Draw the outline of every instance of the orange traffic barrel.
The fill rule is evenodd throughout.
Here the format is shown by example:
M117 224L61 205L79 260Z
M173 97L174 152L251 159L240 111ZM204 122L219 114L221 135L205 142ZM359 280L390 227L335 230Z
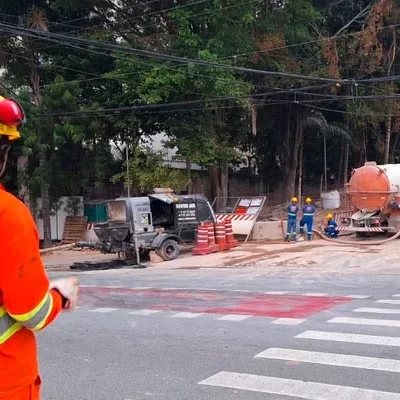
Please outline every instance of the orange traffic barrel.
M232 248L238 246L238 242L239 241L235 240L233 230L232 223L231 219L226 219L224 223L225 223L225 232L227 244L228 248Z
M196 246L192 251L192 255L204 255L212 253L214 249L209 245L209 227L206 225L199 225L198 228Z
M219 248L219 251L224 251L228 249L225 229L225 223L223 222L219 222L215 224L215 229L216 235L215 233L216 238L216 242Z
M207 223L208 229L208 244L212 251L213 252L217 252L219 251L219 247L216 243L215 232L215 227L214 223Z

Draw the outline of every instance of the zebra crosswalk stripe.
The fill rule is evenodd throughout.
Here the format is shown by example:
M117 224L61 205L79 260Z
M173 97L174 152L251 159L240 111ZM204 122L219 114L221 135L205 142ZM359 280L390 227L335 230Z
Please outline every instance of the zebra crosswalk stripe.
M353 312L362 313L366 313L385 314L390 314L394 315L396 314L400 314L400 309L393 309L377 308L359 307L361 308L354 309Z
M389 304L396 305L400 305L400 300L384 299L380 299L382 300L378 300L374 303Z
M198 384L218 387L222 387L255 392L266 393L283 396L287 396L312 400L352 400L356 399L369 400L400 400L400 394L396 393L328 384L272 377L241 373L222 371L200 382Z
M185 312L180 312L182 313L178 313L171 316L174 318L196 318L202 315L203 315L203 313L199 313Z
M302 362L316 364L366 369L393 372L400 372L400 360L396 360L380 358L368 357L344 354L330 353L281 348L270 348L256 355L255 358L259 358L281 360Z
M115 311L118 310L114 308L100 307L101 308L97 308L89 310L90 312L101 313L110 313Z
M385 346L400 347L400 338L394 337L357 334L334 332L329 332L308 330L295 336L295 338L308 339L314 340L329 341L344 342L353 343Z
M393 327L400 327L400 320L395 320L373 319L353 318L349 317L337 317L326 321L329 323L345 324L360 325L376 326Z

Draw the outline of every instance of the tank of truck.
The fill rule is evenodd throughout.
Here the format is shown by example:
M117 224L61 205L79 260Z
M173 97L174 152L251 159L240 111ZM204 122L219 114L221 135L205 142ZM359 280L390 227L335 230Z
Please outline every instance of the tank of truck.
M385 208L391 200L393 194L400 193L400 164L389 164L385 165L365 165L355 170L348 184L348 193L353 206L364 213L369 212L376 212Z

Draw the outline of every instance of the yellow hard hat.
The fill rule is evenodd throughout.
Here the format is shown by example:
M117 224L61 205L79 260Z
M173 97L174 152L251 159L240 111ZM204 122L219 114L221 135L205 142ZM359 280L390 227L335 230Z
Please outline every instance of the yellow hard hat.
M0 97L0 136L7 136L10 141L15 140L20 138L19 128L25 121L25 116L24 112L22 108L18 102L12 99L7 99L1 96Z
M313 200L309 197L308 196L305 200L306 203L311 203L312 201Z
M292 197L291 201L294 202L298 202L298 201L297 197Z
M0 136L8 136L8 139L11 141L15 140L20 138L20 134L15 125L13 126L9 126L5 125L0 122Z
M329 213L326 215L326 219L332 219L333 217L331 213Z

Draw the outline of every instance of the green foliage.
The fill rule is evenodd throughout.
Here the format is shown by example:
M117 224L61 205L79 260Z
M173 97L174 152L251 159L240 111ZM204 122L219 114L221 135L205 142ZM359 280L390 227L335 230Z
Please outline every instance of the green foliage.
M302 93L279 93L279 89L296 88L314 83L295 79L240 72L128 55L123 53L74 48L22 36L5 34L0 36L0 66L5 69L0 81L4 95L17 96L23 104L28 116L21 143L16 146L11 162L14 169L18 156L29 156L28 169L22 174L34 197L39 196L41 187L47 182L52 197L94 192L109 185L111 176L116 183L123 180L124 165L112 155L110 143L127 143L135 149L140 141L157 133L166 132L166 146L178 148L177 158L224 171L241 160L243 150L255 158L261 174L271 190L281 181L287 182L288 171L296 169L298 127L304 123L306 145L313 168L305 169L309 175L321 165L322 132L329 135L328 149L331 165L351 138L351 167L368 157L380 159L386 144L385 129L388 114L396 114L396 102L357 99L345 102L323 101L324 95L364 96L398 91L398 83L320 88L309 91L319 96ZM374 2L366 0L331 1L323 0L300 0L239 2L232 0L143 2L138 0L118 4L111 0L34 1L12 1L0 0L0 6L5 22L106 41L167 54L244 67L319 76L338 76L349 79L399 73L397 52L390 67L393 31L381 27L398 22L399 7L390 7L389 0ZM145 162L136 152L130 168L132 179L140 192L161 185L173 186L186 181L182 174L160 166L160 155L146 152ZM65 113L161 103L178 103L168 109L108 114L74 115ZM399 122L393 117L393 153L400 139ZM255 103L257 110L257 135L253 136L251 107ZM338 33L357 33L329 42L319 40ZM313 104L321 107L321 113L310 114ZM144 167L140 172L132 170L132 164ZM8 181L16 180L15 174L9 174ZM306 107L295 105L310 100Z
M133 157L129 161L129 175L125 172L118 173L111 178L113 184L123 179L125 187L129 184L133 191L137 195L151 193L155 187L168 187L178 192L186 190L188 183L187 175L183 171L172 168L165 164L162 152L155 152L148 148L142 148L136 147L133 153ZM126 161L125 166L126 169Z

